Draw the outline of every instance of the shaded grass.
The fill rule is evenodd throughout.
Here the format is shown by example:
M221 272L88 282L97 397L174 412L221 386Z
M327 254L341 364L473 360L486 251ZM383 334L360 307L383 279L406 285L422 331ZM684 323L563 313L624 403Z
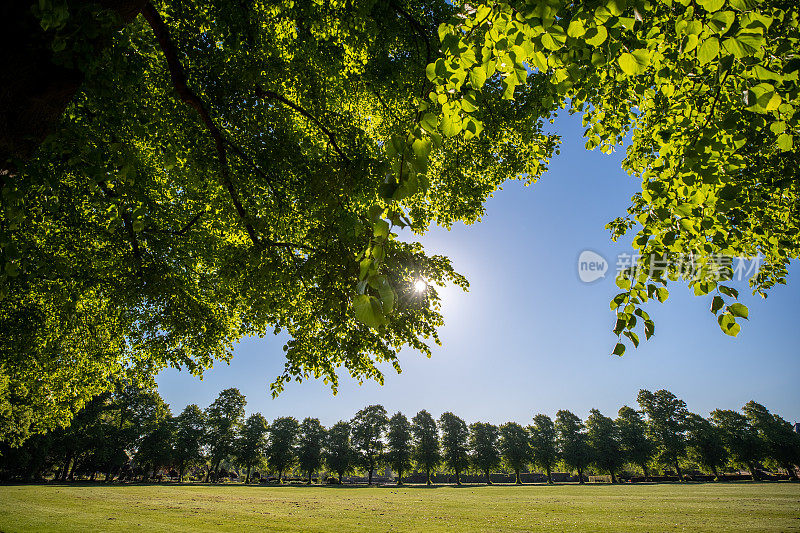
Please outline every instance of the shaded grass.
M318 487L210 485L0 485L0 531L341 531L519 531L542 530L575 531L668 531L672 530L735 531L800 531L800 484L780 483L609 485L466 486L462 487Z

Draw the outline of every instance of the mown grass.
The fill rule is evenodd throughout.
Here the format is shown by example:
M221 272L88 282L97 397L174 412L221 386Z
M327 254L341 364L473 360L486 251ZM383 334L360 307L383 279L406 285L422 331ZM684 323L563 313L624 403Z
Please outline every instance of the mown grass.
M780 483L618 485L493 486L435 487L323 487L207 485L0 485L0 531L338 531L520 531L543 530L570 531L661 531L684 530L721 531L800 531L800 484Z

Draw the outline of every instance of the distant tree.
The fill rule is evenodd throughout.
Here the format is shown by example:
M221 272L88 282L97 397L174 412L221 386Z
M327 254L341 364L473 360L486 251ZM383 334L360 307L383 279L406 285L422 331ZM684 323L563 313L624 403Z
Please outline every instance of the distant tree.
M205 437L209 452L210 465L206 477L207 482L212 472L217 477L221 461L234 453L236 437L243 422L245 412L246 398L235 388L229 388L220 392L217 398L205 411L206 427Z
M655 393L642 389L637 396L638 403L647 417L647 434L656 446L656 457L659 463L666 466L674 466L679 478L683 479L682 471L678 461L685 455L686 449L685 423L688 412L684 401L679 399L672 393L664 389L656 391Z
M619 429L611 418L604 416L598 409L592 409L586 423L588 442L592 452L592 461L598 470L608 472L611 477L612 483L617 483L616 472L624 465L624 459L621 447Z
M723 442L733 460L738 464L745 466L751 474L753 480L758 480L759 476L756 469L758 464L764 456L764 444L759 436L757 429L751 425L747 417L737 411L717 409L711 413L711 421L718 427L721 432Z
M619 429L621 450L625 461L636 465L642 469L645 479L649 479L649 464L655 452L655 446L652 440L647 436L647 423L640 412L628 406L623 406L618 412L618 418L614 421Z
M256 413L249 416L243 425L239 436L237 440L235 454L239 463L246 468L246 473L245 484L250 483L250 478L251 470L256 467L264 461L267 442L267 436L269 429L269 425L266 419L260 413Z
M351 429L350 422L346 421L339 421L328 430L325 443L324 454L324 459L329 469L337 473L339 483L341 483L343 475L350 470L355 454L351 442Z
M267 461L270 467L278 472L278 481L282 482L284 472L293 465L296 459L296 448L299 425L297 420L293 417L282 417L274 420L270 426L269 437L269 442L267 446Z
M399 412L389 418L387 434L386 460L388 464L398 475L397 481L398 485L402 484L403 475L409 468L411 464L413 448L412 446L411 425L406 416Z
M144 436L139 446L135 458L136 462L143 468L142 476L143 480L155 477L160 468L171 465L174 459L174 445L176 433L176 420L169 415L157 421L154 427Z
M506 466L515 472L515 484L521 484L520 472L531 462L531 450L528 432L520 424L513 422L509 422L500 426L499 430L500 434L500 440L499 442L502 459Z
M477 422L470 425L469 445L471 460L475 468L484 473L487 484L491 484L491 471L499 466L501 462L500 451L498 444L499 434L498 426L488 423Z
M469 433L468 428L463 419L450 412L444 412L439 419L439 426L442 433L441 444L443 452L443 460L445 464L455 475L457 485L461 485L460 476L461 472L469 466L469 456L468 441Z
M772 414L762 405L751 400L744 406L743 410L750 423L758 432L765 446L767 455L777 462L779 466L787 471L791 479L797 479L794 467L800 465L800 434L794 431L792 425L778 415Z
M204 414L196 404L189 404L176 419L176 426L174 456L174 460L178 473L178 481L182 482L186 469L200 462L203 458L202 447L204 439L206 422Z
M556 438L556 430L553 422L548 415L538 414L533 418L534 424L529 429L531 440L531 454L532 462L544 469L547 475L549 484L553 484L552 475L552 470L558 460L558 454Z
M106 471L106 481L111 481L132 456L136 455L145 437L153 432L163 420L171 415L169 407L155 389L143 388L120 384L108 402L99 413L99 417L85 429L84 436L89 440L84 447L86 460L84 469L88 468L93 479L95 470L101 469Z
M300 425L299 430L297 453L298 463L301 470L307 474L308 484L312 484L313 473L321 467L323 459L323 449L325 442L326 433L325 429L317 418L305 418Z
M379 463L383 448L383 437L388 420L385 408L380 405L373 405L360 410L351 421L352 443L357 455L358 463L367 470L368 484L372 484L373 471Z
M580 418L568 410L559 410L556 417L555 426L557 433L557 439L560 455L566 467L578 471L579 483L584 484L583 472L591 462L592 458L591 449L588 443L584 425Z
M687 446L690 456L703 467L711 471L715 478L719 480L719 470L727 463L728 455L722 439L721 431L708 420L695 413L688 413L686 418L687 438Z
M425 410L421 410L412 418L413 450L413 458L418 468L422 468L426 473L426 481L427 485L431 485L431 475L433 470L438 466L441 461L441 452L438 431L435 419Z

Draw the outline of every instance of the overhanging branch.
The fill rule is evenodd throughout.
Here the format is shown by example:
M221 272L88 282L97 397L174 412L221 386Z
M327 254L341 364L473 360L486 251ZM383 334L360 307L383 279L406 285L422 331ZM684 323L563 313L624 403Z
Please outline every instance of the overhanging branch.
M226 141L221 132L212 119L204 103L188 86L186 74L178 58L178 52L170 37L168 30L162 18L154 6L148 2L142 10L142 14L152 29L158 41L167 62L172 84L182 101L193 108L199 114L202 121L208 130L214 142L220 164L221 181L229 193L237 213L254 245L260 248L262 244L249 216L243 206L231 179L227 159Z

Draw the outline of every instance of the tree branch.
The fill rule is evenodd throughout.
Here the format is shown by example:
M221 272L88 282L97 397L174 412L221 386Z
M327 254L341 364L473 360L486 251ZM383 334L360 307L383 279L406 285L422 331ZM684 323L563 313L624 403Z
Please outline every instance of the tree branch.
M120 206L121 216L123 220L123 223L129 238L133 254L136 260L138 273L141 277L143 261L141 252L135 230L134 232L132 221L127 211ZM101 189L108 198L113 198L117 197L116 193L111 189L108 186L103 180L97 183Z
M328 138L332 147L345 163L349 163L349 158L345 155L336 142L334 135L314 116L302 107L279 94L273 91L263 89L259 86L256 86L256 97L263 98L267 98L277 100L304 116L317 126Z
M158 41L167 62L172 84L182 101L193 108L199 115L214 141L220 164L221 181L227 190L238 214L253 244L258 247L262 245L257 232L250 221L250 217L245 210L231 180L227 160L226 142L221 132L212 119L202 100L188 87L186 74L178 58L178 52L170 37L168 30L156 8L149 1L142 10L142 14L152 29Z
M431 47L429 38L425 30L424 26L420 23L410 14L393 0L388 3L392 8L404 18L405 18L414 31L419 34L423 40L426 47L426 63L431 63Z

